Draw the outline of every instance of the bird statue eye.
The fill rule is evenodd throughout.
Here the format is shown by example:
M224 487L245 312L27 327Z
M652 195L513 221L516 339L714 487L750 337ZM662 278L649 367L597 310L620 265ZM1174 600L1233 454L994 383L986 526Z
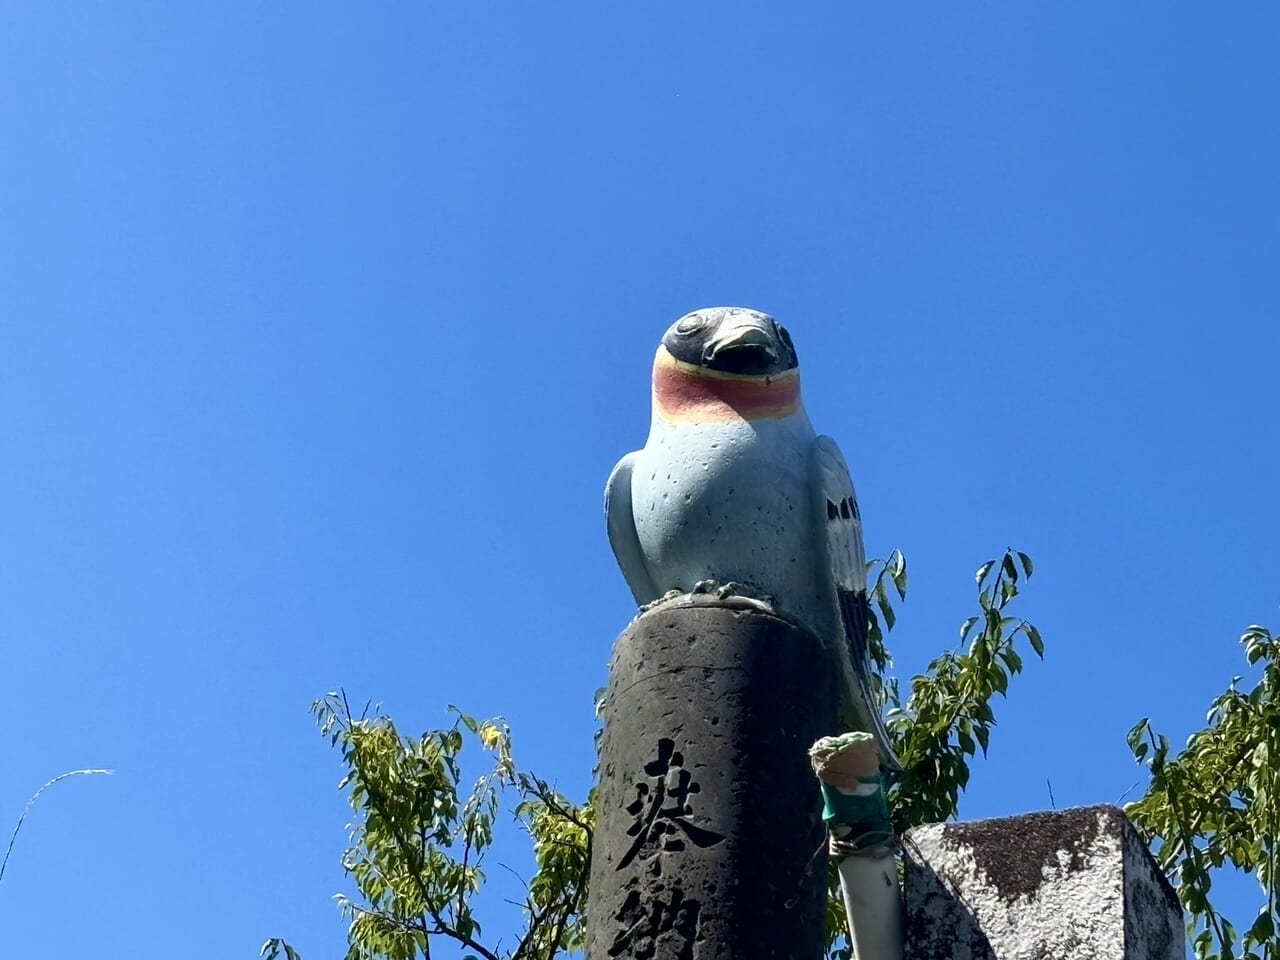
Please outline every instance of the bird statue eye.
M707 322L706 318L698 314L689 314L679 320L674 331L680 335L688 335L702 328Z

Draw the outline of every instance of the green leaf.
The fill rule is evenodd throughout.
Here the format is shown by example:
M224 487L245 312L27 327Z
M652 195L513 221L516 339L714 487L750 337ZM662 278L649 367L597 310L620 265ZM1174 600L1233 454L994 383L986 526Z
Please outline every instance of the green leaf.
M1005 575L1011 583L1016 583L1018 576L1018 571L1011 554L1006 553L1002 560L1002 568Z
M1258 915L1246 936L1254 943L1261 944L1267 943L1275 934L1275 921L1268 909L1264 906Z
M1040 632L1033 624L1027 623L1025 626L1025 630L1028 640L1036 654L1042 659L1044 655L1044 644Z
M1008 683L1008 676L1004 669L997 667L993 667L989 674L989 678L995 690L1003 695L1007 693Z
M1228 948L1236 942L1237 938L1236 930L1230 922L1224 918L1221 923L1222 932L1223 932L1224 947Z
M1002 617L999 609L994 607L989 607L986 611L985 633L986 637L994 641L1001 636L1001 626L1004 618Z
M989 727L982 725L975 728L974 733L985 757L987 755L990 732Z
M908 584L908 579L906 559L901 551L895 550L891 577L899 595L900 600L905 600Z
M881 595L876 598L878 607L884 620L886 628L892 630L896 622L896 615L887 597Z
M293 948L280 938L270 938L264 942L260 950L259 956L265 960L278 960L282 950L286 960L301 960L301 955Z
M1027 554L1017 550L1017 555L1021 562L1026 578L1030 578L1033 573L1033 564L1031 559Z
M978 570L975 577L977 584L981 587L990 571L996 564L996 560L990 560L983 564Z

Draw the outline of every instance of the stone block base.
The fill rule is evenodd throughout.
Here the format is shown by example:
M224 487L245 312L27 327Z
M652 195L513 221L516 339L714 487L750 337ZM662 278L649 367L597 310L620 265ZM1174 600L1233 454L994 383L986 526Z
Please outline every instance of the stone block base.
M1114 806L1099 806L974 822L927 825L910 830L905 838L906 960L1184 960L1186 949L1182 914L1176 895L1124 814Z

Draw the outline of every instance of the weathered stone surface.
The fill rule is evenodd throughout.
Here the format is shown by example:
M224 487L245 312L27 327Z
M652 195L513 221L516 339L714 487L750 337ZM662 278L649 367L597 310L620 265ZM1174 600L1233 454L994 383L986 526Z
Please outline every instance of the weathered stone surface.
M592 960L817 960L822 954L826 884L825 830L807 751L814 739L835 732L837 672L816 637L767 612L703 602L702 606L660 606L633 622L616 642L610 669L590 889L587 956Z
M982 821L929 825L910 830L905 838L906 960L1167 960L1184 960L1185 942L1181 911L1175 894L1133 828L1117 807L1100 806Z

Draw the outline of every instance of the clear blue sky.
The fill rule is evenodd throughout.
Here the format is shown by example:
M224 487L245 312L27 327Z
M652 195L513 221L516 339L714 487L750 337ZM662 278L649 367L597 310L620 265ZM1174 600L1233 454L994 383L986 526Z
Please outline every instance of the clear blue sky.
M519 761L582 796L592 767L592 695L631 603L607 546L599 500L609 468L647 433L649 362L663 328L692 307L732 302L773 312L796 336L812 419L841 442L855 474L873 556L905 550L913 585L892 643L904 680L952 643L973 602L973 569L1011 544L1032 554L1038 570L1020 609L1042 626L1049 652L1017 681L961 811L968 817L1009 813L1058 806L1116 800L1137 778L1123 735L1144 714L1180 740L1243 663L1235 638L1252 621L1280 627L1277 394L1280 234L1280 14L1274 4L817 4L784 13L780 4L365 4L6 4L0 12L0 572L4 747L0 831L42 781L70 767L112 766L116 776L59 783L31 813L0 888L0 954L118 959L176 951L190 960L251 957L267 935L285 935L311 960L340 956L345 928L333 905L347 820L336 760L306 714L310 700L337 686L380 701L410 731L444 723L446 703L511 719ZM514 929L499 902L489 932ZM496 858L524 869L518 841Z

